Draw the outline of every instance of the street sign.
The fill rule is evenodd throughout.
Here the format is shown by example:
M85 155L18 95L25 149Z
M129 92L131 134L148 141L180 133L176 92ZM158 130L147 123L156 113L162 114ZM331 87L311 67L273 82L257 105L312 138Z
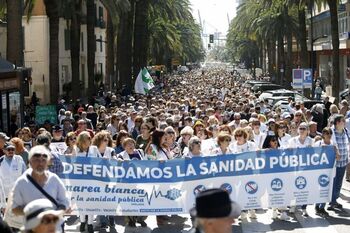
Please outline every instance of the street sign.
M303 87L303 70L301 69L293 69L292 74L293 72L293 88L296 89L302 89Z
M303 69L303 80L304 88L307 88L311 89L312 87L312 80L313 76L312 73L312 69Z
M292 84L294 89L300 89L307 88L311 89L312 87L312 69L293 69L293 82Z

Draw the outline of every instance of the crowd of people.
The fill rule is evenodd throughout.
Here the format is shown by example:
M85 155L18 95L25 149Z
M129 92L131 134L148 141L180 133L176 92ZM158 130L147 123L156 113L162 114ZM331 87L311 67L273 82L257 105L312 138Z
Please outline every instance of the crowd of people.
M344 176L350 181L349 151L350 141L348 129L350 114L348 101L344 100L337 105L333 104L326 97L323 104L317 104L307 109L302 102L295 102L292 97L288 99L288 109L274 108L265 100L261 100L244 83L250 76L236 76L222 69L213 69L204 71L196 70L180 75L166 76L167 83L147 95L137 95L121 96L109 92L98 97L98 101L86 105L66 106L61 100L56 125L48 122L41 126L36 125L35 119L28 121L26 126L18 129L11 139L4 133L0 133L0 184L4 198L13 200L11 207L14 215L24 215L26 220L23 230L40 233L35 229L51 226L61 221L63 213L70 213L70 204L63 184L57 175L64 170L59 155L93 157L104 159L129 160L165 160L189 158L200 156L224 155L261 150L311 147L315 146L332 145L336 147L336 172L334 180L332 198L326 209L326 203L320 203L314 206L316 214L327 218L328 212L343 208L338 202ZM295 206L273 209L273 218L288 221L289 215L297 210ZM80 231L93 232L94 216L80 214ZM126 216L126 226L135 227L137 223L144 227L146 217ZM113 216L97 216L101 226L114 225ZM256 218L255 210L241 212L241 219ZM169 221L168 216L157 216L157 225L164 225ZM304 216L308 218L307 205L300 207ZM43 198L51 202L38 201ZM41 212L37 209L46 209Z

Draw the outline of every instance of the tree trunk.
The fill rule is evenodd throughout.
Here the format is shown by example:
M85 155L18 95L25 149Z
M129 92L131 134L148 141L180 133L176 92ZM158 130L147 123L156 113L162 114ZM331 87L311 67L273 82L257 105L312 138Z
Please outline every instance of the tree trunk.
M291 32L292 31L287 31L287 38L286 36L287 44L287 56L285 68L285 86L291 87L292 78L293 58L292 44L293 36Z
M133 30L134 6L135 0L130 0L130 4L131 6L129 11L121 13L120 18L118 33L117 42L117 62L120 81L122 85L126 85L129 90L131 90L132 84L132 58Z
M115 45L114 47L115 38L114 29L112 20L111 16L109 12L107 12L107 26L106 33L107 49L106 68L106 83L110 88L112 91L113 85L116 82L115 77L115 72L114 68L115 62L115 56L114 51Z
M50 101L48 101L52 104L57 104L58 99L59 95L59 9L57 0L45 0L44 3L45 3L46 13L49 19L49 35L50 39L49 40L49 77Z
M331 23L332 45L333 49L332 52L332 56L333 60L332 63L333 67L332 86L332 95L337 98L335 99L339 102L340 85L340 63L339 65L340 60L339 55L340 57L339 48L339 41L338 20L338 12L337 1L331 0L327 0L328 6L329 4L331 19Z
M309 66L308 59L307 40L306 23L305 10L302 6L302 8L300 8L298 12L299 30L299 42L301 51L300 52L300 64L301 68L308 68Z
M144 0L140 1L137 1L135 9L135 16L134 39L134 43L133 64L134 76L137 75L138 71L142 68L147 66L148 50L149 41L148 20L148 11L150 4L150 0Z
M7 60L19 67L23 66L23 47L22 26L22 12L23 4L22 6L23 1L19 0L7 0L7 52L6 50L7 56Z
M283 84L284 80L285 68L284 65L285 61L284 60L284 42L283 37L281 34L278 39L278 57L277 74L278 79L277 83L281 85ZM284 72L281 72L282 69Z
M95 26L95 17L96 13L95 11L94 0L86 0L87 20L87 63L88 85L88 96L90 97L94 95L96 91L94 80L95 72L94 73L95 63L95 51L96 47Z
M73 100L75 100L81 97L80 76L80 38L81 30L80 28L81 24L81 20L80 16L82 7L82 0L75 0L73 4L72 5L72 15L70 27L70 42L71 46L70 50L71 58L72 82L72 94Z

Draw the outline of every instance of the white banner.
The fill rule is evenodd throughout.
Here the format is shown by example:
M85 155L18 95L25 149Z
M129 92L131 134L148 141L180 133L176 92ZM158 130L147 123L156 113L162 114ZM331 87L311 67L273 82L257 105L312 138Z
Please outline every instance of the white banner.
M329 202L331 197L335 159L334 147L313 148L280 150L270 150L230 155L171 160L166 162L154 161L126 161L120 162L113 160L79 157L62 157L65 169L61 176L73 203L76 211L88 214L107 215L126 215L130 216L145 215L169 215L186 213L193 207L196 194L206 189L213 188L221 188L230 193L231 199L239 203L243 209L254 209Z

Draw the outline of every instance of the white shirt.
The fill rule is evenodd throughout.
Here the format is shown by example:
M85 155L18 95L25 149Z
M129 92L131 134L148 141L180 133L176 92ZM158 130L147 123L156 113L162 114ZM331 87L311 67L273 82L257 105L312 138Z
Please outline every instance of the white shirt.
M6 156L3 157L0 166L0 178L3 184L4 191L6 196L7 198L11 190L14 186L17 179L19 177L25 172L26 168L26 166L21 156L17 155L15 155L10 159L6 158Z
M97 150L97 157L109 159L113 158L112 155L115 155L115 152L114 148L110 147L106 147L105 151L104 151L103 155L101 154L99 150Z
M106 129L109 133L110 131L110 133L112 137L116 134L117 134L117 129L111 124L109 124Z
M233 154L234 153L240 153L252 151L256 151L257 149L257 148L254 142L248 141L244 144L242 145L238 145L236 141L234 141L234 142L229 145L231 146L229 146Z
M81 157L101 157L101 155L97 147L93 145L89 146L89 148L87 152L81 151L80 150L77 146L77 149L76 156Z
M285 134L284 136L278 139L279 140L280 148L283 149L288 148L289 146L289 141L292 137L288 134Z
M306 138L303 144L300 142L299 137L300 136L298 136L291 138L289 141L289 148L302 148L311 147L313 144L313 139L308 136Z
M266 134L264 133L255 134L255 133L253 130L254 140L255 144L258 149L261 149L263 145L264 141L266 137Z
M18 207L24 207L30 202L34 200L42 198L46 198L28 179L26 176L27 174L31 175L32 170L31 168L26 170L26 172L18 178L15 184L13 194L13 200L12 209ZM50 195L60 204L64 205L67 209L70 205L70 202L66 194L66 190L64 184L57 175L49 171L45 171L48 177L43 189Z

